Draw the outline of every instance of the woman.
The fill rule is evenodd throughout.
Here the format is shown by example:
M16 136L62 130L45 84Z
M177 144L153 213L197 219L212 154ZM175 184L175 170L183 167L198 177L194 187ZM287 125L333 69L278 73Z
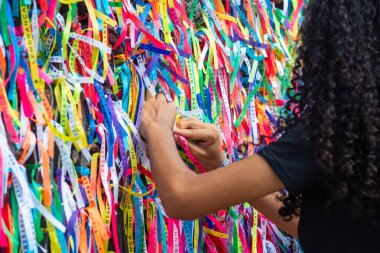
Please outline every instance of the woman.
M243 202L249 202L288 233L298 237L305 252L380 252L380 246L376 243L380 236L380 100L380 46L380 0L311 0L300 32L301 40L292 88L289 92L290 98L279 121L280 132L284 133L280 139L257 154L219 169L224 159L217 130L212 126L193 120L186 120L182 129L175 132L193 142L191 146L197 157L210 172L200 175L195 174L188 170L178 155L172 130L176 115L176 108L160 94L155 97L148 97L144 106L141 131L149 146L152 171L160 198L169 216L181 219L192 219ZM278 203L272 194L286 188L290 195L282 198L283 203ZM300 213L300 223L296 218Z

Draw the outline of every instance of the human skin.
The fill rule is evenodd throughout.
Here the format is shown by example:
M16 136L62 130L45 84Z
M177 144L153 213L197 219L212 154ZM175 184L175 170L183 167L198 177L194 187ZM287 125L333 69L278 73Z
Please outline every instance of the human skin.
M175 139L173 135L173 128L177 112L173 103L167 103L165 96L160 94L154 97L148 93L144 105L140 131L148 145L152 174L162 203L168 216L178 219L194 219L243 202L249 202L281 228L293 236L297 236L297 220L287 223L278 214L278 210L281 205L273 196L279 190L284 189L284 185L274 172L265 159L258 155L251 156L221 168L217 168L203 174L197 174L188 169L178 154ZM181 130L177 130L176 134L180 134Z

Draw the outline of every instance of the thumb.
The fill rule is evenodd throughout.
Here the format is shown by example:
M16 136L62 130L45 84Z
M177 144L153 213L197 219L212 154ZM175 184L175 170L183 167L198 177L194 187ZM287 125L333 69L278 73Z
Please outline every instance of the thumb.
M177 145L181 146L181 141L178 134L174 133L176 134L173 134L174 139ZM177 133L177 130L176 131Z
M198 156L203 154L204 156L204 150L198 145L190 141L188 141L187 144L188 148L189 147L191 154L195 156L196 158L200 158Z
M191 153L194 155L200 154L202 152L202 148L200 147L196 144L190 141L186 141L187 145L189 148ZM175 141L177 145L182 146L182 143L179 135L178 134L174 134L173 136Z
M145 88L145 101L149 100L150 99L154 98L154 97L151 93L148 88Z

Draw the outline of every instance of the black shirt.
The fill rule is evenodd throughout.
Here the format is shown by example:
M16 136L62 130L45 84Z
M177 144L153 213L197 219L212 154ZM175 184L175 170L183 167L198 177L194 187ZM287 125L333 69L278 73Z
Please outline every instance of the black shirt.
M277 142L272 143L267 147L258 152L259 155L265 158L290 193L302 193L301 209L301 213L298 230L298 233L301 246L305 253L326 253L330 252L339 253L355 253L380 252L380 226L373 225L373 222L368 218L363 218L353 221L343 214L331 215L327 215L323 208L324 202L323 194L319 191L322 170L317 164L313 154L313 150L311 145L305 141L302 135L304 130L301 124L286 132ZM380 223L380 215L376 215L377 222Z

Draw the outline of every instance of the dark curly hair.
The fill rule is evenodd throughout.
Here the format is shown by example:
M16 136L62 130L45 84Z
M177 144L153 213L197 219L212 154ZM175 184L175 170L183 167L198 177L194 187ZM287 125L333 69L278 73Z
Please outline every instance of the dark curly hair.
M307 140L313 145L316 159L323 170L323 184L321 188L326 200L324 209L330 214L339 211L348 212L349 217L354 218L365 216L372 216L379 210L380 196L380 50L380 0L312 0L308 5L300 32L300 40L292 85L288 92L289 100L282 112L282 116L278 120L279 127L282 133L300 121L304 122ZM282 197L284 205L280 210L280 214L286 219L290 219L295 215L299 215L301 196L291 194Z

